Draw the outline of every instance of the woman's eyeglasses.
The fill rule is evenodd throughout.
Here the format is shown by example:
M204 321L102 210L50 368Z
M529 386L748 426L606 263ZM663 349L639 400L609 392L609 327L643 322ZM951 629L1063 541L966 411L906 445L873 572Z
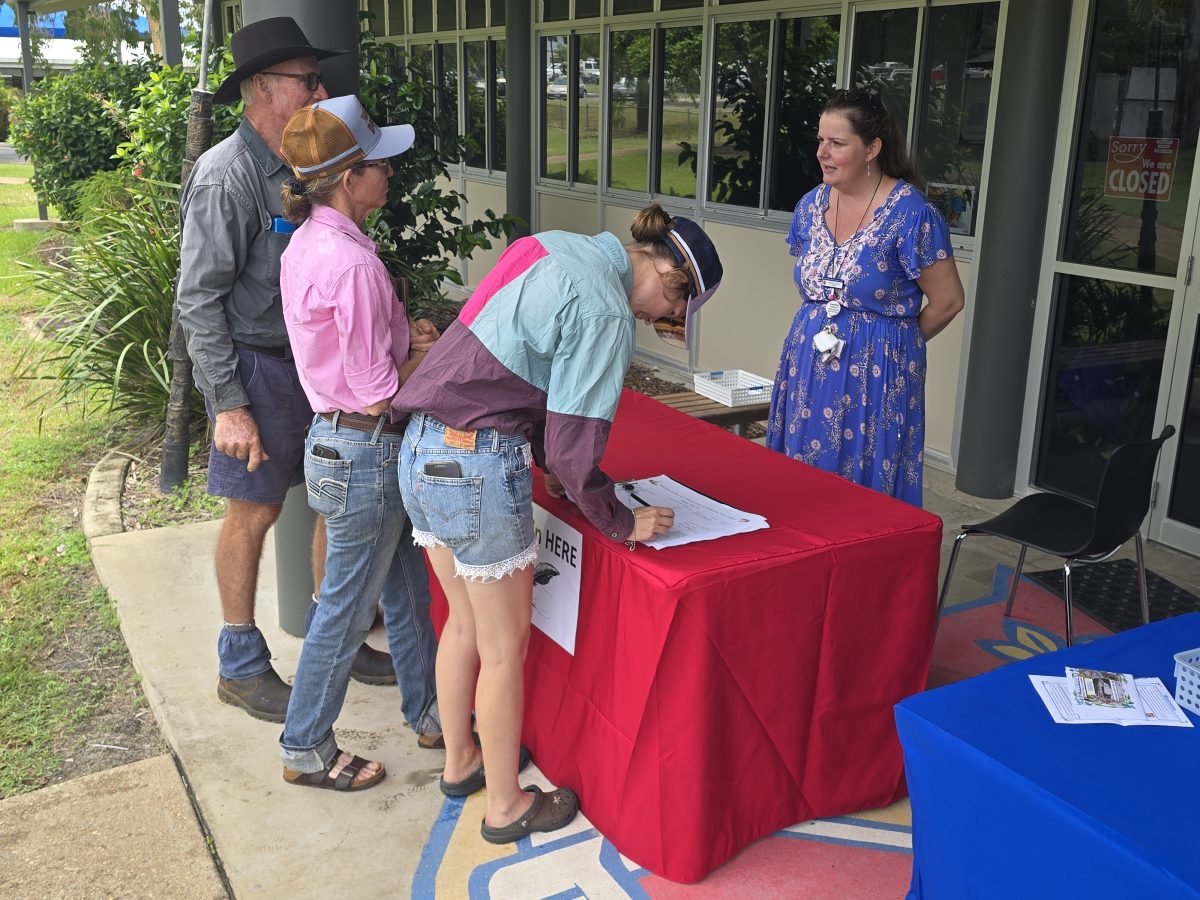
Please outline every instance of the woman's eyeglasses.
M358 169L379 168L387 170L391 167L390 160L381 160L379 161L367 162L361 163L354 168Z
M289 73L270 71L264 71L259 74L281 77L303 79L305 88L310 92L316 92L320 86L325 85L325 78L323 74L319 72L299 73Z
M851 105L872 105L883 106L882 96L875 89L868 87L857 87L848 89L837 89L832 92L829 99L830 102L845 103Z

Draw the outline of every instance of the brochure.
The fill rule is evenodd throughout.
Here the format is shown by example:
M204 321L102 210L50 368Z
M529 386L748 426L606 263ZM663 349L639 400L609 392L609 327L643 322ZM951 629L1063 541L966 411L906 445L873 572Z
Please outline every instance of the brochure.
M1171 693L1159 678L1132 678L1132 694L1137 697L1137 715L1130 715L1129 708L1113 708L1100 704L1076 703L1073 694L1075 678L1062 676L1029 675L1031 682L1055 722L1062 724L1090 724L1153 725L1194 728L1193 723L1175 701Z
M733 534L744 533L770 527L763 516L743 511L719 502L685 486L664 475L617 483L616 493L618 500L631 509L641 506L665 507L674 510L675 516L673 527L665 534L643 543L647 546L658 549L714 539Z

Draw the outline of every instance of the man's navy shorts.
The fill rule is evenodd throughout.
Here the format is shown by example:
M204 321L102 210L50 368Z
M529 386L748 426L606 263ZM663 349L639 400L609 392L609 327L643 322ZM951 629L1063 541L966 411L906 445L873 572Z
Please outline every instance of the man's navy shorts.
M212 447L208 469L208 493L212 495L264 504L282 503L289 489L304 482L303 462L306 430L314 416L298 377L295 362L289 353L287 358L279 358L268 353L237 349L239 377L250 401L249 411L256 422L263 447L268 456L253 473L246 470L246 461L225 454ZM211 406L206 399L210 420L214 419Z

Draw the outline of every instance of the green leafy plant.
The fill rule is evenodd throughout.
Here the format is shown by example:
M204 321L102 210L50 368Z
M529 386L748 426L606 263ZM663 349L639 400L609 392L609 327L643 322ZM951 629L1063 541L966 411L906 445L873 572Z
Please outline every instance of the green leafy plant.
M32 185L40 201L57 206L67 218L74 218L79 210L73 186L97 172L117 168L114 152L124 136L121 114L129 106L135 88L148 74L150 66L144 62L125 64L91 62L80 66L68 73L48 78L37 84L14 108L10 139L17 151L31 159L34 165Z
M122 189L114 191L111 179L104 175L105 185L88 187L91 195L102 198L89 218L84 235L62 258L31 267L49 300L41 319L53 342L25 361L22 371L30 377L53 380L38 401L101 398L111 410L149 422L161 422L169 391L170 365L166 355L175 278L178 266L178 187L172 184L130 177ZM195 422L204 422L202 408L195 397Z
M133 104L127 116L128 139L116 147L115 154L118 159L131 166L135 174L152 179L175 182L179 181L187 133L192 90L196 87L196 73L177 66L164 66L149 73L147 79L134 88ZM236 130L240 118L241 105L220 104L212 108L213 133L211 142L215 144ZM233 68L231 55L227 48L215 55L208 77L208 89L214 92Z
M412 123L418 137L413 148L393 160L394 171L387 204L370 222L372 238L380 245L380 256L393 276L408 280L411 312L445 322L447 309L454 306L441 287L446 282L463 285L461 274L453 267L448 257L467 259L477 250L492 247L492 238L507 238L520 222L511 215L498 216L488 209L481 217L465 223L460 214L466 199L460 192L443 187L449 165L461 163L473 146L466 137L446 133L438 118L435 101L437 88L424 60L411 60L404 66L392 46L378 43L370 33L363 33L360 49L362 73L360 96L369 114L379 124Z

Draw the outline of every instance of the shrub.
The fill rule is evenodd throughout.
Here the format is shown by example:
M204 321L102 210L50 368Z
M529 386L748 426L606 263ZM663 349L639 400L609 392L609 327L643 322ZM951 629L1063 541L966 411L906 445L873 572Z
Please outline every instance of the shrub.
M178 182L184 153L192 91L196 86L197 74L182 67L165 65L150 73L147 79L135 87L133 103L127 117L128 139L116 148L116 157L131 166L136 174L156 180ZM240 119L240 105L221 104L213 107L213 145L235 131ZM223 53L215 55L216 65L210 70L208 78L209 90L214 91L233 68L231 55L227 49Z
M7 141L9 137L11 111L17 99L16 93L10 86L0 84L0 142Z
M119 64L91 62L82 65L68 73L47 78L38 84L14 107L11 140L17 151L30 158L34 165L32 185L41 202L57 206L69 218L74 218L79 210L72 186L99 171L115 169L117 165L113 155L124 134L120 116L129 105L135 86L144 80L150 68L148 63Z
M435 104L436 87L425 63L413 61L402 67L391 45L379 44L369 32L364 32L359 50L362 72L360 95L369 114L378 124L411 123L417 133L416 143L410 150L392 160L394 173L390 186L387 206L370 221L371 236L379 245L380 256L392 275L409 280L412 313L445 320L444 308L451 305L441 288L444 281L462 285L461 274L451 266L448 256L469 259L476 249L491 247L491 238L507 238L519 222L515 216L497 216L490 210L469 223L460 218L465 195L442 186L448 177L448 165L463 162L471 145L468 138L447 132L438 121ZM441 135L439 147L433 136Z
M169 390L170 364L166 354L179 253L178 242L178 185L133 178L115 191L111 175L99 175L85 190L91 201L97 203L81 237L61 259L30 266L49 301L43 315L53 342L22 362L21 371L27 377L46 370L53 382L37 400L104 399L111 410L149 422L162 423ZM195 422L204 423L203 409L195 396Z

